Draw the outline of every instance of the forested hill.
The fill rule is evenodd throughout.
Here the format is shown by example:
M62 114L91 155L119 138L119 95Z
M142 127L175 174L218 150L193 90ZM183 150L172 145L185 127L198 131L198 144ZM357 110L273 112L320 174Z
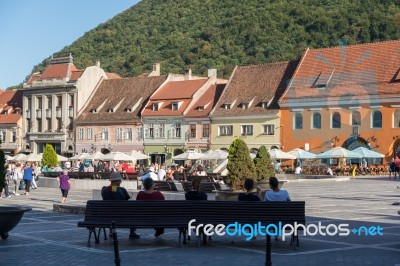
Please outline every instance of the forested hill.
M109 72L114 72L124 77L136 76L151 69L154 63L160 62L162 73L174 72L181 73L183 69L191 67L194 74L205 74L207 68L217 68L220 76L228 77L235 65L247 65L298 58L300 51L307 47L316 48L338 46L340 42L349 44L373 42L387 40L400 39L400 0L254 0L239 1L235 0L143 0L143 1L90 31L60 52L73 54L75 65L80 69L94 64L100 59L102 68ZM43 69L47 61L45 60L35 67L34 71Z

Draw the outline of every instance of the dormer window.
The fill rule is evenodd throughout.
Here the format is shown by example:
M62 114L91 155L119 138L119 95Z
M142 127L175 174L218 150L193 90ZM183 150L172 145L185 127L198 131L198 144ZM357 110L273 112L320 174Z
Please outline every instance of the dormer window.
M97 113L97 110L95 109L91 109L90 112L93 113Z
M3 114L7 115L8 114L8 110L3 110L2 113Z
M241 108L244 109L248 109L249 107L249 103L241 103Z
M203 106L205 105L200 105L202 106L198 106L197 110L199 111L203 111L205 107Z
M231 104L226 103L226 104L223 105L223 108L226 109L231 109Z
M159 109L159 103L154 103L152 106L152 110L154 111L158 111Z
M177 102L172 102L171 105L171 110L178 110L179 108L179 103Z
M114 112L114 109L110 107L110 108L107 109L107 112L112 113Z
M267 109L268 105L268 103L266 102L261 102L261 107Z
M334 73L334 69L329 69L321 71L321 72L316 81L315 80L315 85L317 88L324 89L326 88Z
M125 108L124 111L128 113L131 113L132 112L131 108Z

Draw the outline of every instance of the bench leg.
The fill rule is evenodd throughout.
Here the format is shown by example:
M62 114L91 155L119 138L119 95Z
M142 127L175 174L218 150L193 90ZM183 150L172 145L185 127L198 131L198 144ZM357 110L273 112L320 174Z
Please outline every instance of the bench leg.
M296 246L296 250L298 246L299 248L299 235L292 234L291 237L290 245L293 246L295 244Z
M101 230L103 230L104 238L104 240L107 240L106 230L105 227L100 227L98 231L98 239L99 239L101 234Z
M187 228L179 228L179 245L181 242L181 236L183 236L183 244L185 245L187 244L186 237L187 232Z
M271 255L271 236L268 234L267 233L266 240L266 261L265 265L268 266L272 266Z
M90 247L90 242L92 233L94 234L95 238L95 243L97 239L96 234L96 228L92 227L88 227L87 229L89 230L88 240L87 245L87 247Z

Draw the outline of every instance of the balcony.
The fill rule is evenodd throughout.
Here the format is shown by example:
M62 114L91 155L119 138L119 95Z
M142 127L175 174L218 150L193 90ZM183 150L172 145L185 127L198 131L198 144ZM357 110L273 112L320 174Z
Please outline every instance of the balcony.
M62 116L62 108L60 107L56 107L56 118L61 118Z
M46 118L51 118L52 112L52 110L50 109L46 109Z
M37 109L36 112L36 117L37 119L41 119L42 117L42 110L41 109Z

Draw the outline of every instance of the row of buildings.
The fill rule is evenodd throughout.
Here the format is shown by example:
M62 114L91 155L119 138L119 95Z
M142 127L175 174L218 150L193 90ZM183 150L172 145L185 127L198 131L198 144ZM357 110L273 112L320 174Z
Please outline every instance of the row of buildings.
M53 58L44 73L34 73L19 91L5 91L0 94L0 134L3 150L11 155L20 152L41 153L46 144L52 144L57 153L69 156L79 153L99 151L106 153L113 151L127 152L135 149L150 155L152 162L162 163L189 149L204 151L210 149L228 149L234 138L239 137L245 140L251 150L255 151L262 145L279 148L286 151L299 147L318 154L334 146L341 146L351 150L363 146L385 154L387 162L400 151L400 40L322 49L306 49L298 60L250 66L237 66L227 81L218 79L216 69L209 69L207 77L194 76L189 69L185 74L160 75L160 64L155 64L152 72L131 78L122 78L113 73L106 73L98 64L79 71L73 64L72 56Z

